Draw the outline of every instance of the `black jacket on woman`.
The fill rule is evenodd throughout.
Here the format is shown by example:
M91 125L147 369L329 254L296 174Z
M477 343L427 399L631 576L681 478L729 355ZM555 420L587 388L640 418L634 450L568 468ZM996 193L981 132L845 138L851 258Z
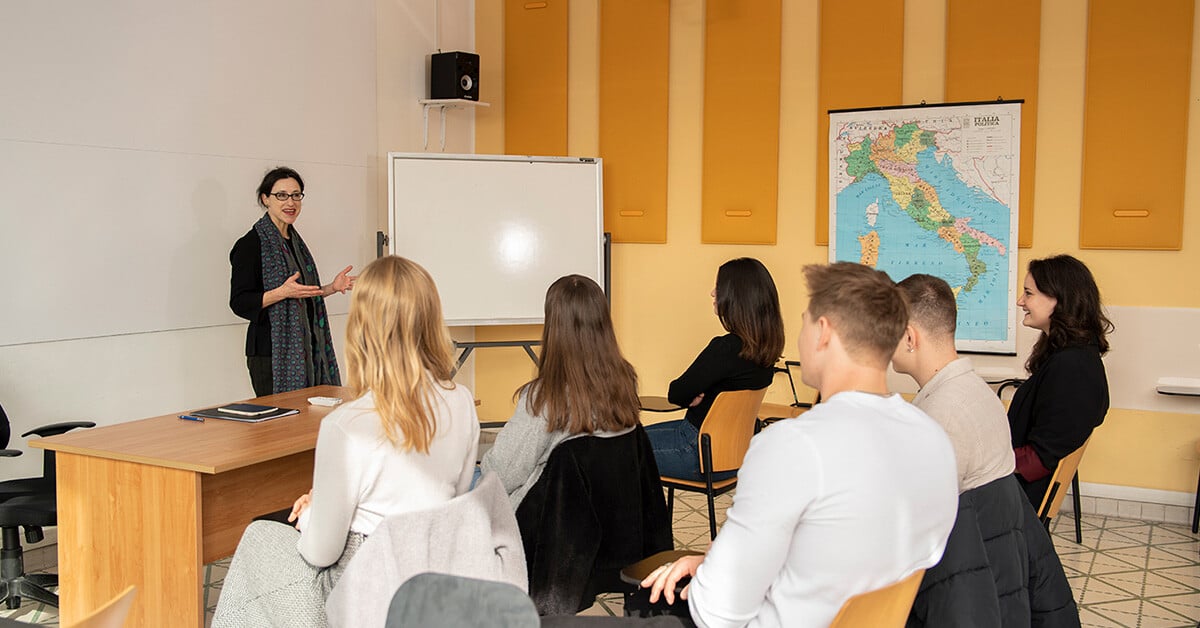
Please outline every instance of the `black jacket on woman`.
M1036 372L1016 391L1008 411L1014 449L1030 445L1045 468L1053 472L1060 460L1079 448L1090 436L1094 428L1101 424L1109 406L1108 384L1098 345L1093 344L1068 346L1054 351ZM1039 506L1049 484L1050 475L1029 481L1019 475L1021 469L1018 463L1018 478L1035 509Z

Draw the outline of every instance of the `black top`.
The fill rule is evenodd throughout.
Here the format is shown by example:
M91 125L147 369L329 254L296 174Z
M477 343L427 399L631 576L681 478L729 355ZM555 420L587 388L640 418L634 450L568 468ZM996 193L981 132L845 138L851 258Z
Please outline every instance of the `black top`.
M723 391L755 390L767 387L773 382L774 370L772 366L761 366L743 358L738 355L742 348L742 340L737 336L731 333L712 339L683 374L669 385L668 400L675 405L686 407L700 394L704 393L704 398L698 405L688 408L685 418L699 429L717 395Z
M1040 369L1018 388L1009 407L1008 413L1014 449L1030 444L1046 469L1054 470L1062 458L1079 448L1090 436L1094 428L1101 424L1109 407L1109 397L1107 380L1098 345L1091 344L1069 346L1053 352Z
M246 234L236 241L230 252L231 273L229 306L235 314L250 321L247 332L246 356L272 356L270 323L267 308L262 308L262 301L265 290L263 279L261 252L261 240L255 229L251 228ZM296 260L295 239L288 237L284 253ZM305 299L304 312L310 322L313 317L313 299ZM289 225L289 235L295 229Z

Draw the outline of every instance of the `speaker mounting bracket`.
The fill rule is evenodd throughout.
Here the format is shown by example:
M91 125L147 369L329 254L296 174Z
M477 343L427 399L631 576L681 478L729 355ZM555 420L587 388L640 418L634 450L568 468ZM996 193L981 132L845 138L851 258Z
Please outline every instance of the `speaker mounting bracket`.
M438 109L440 114L440 150L445 151L445 140L446 110L451 109L471 109L481 107L490 107L489 103L480 102L462 99L419 99L418 101L423 107L423 116L424 128L423 139L424 149L428 151L428 122L430 109Z

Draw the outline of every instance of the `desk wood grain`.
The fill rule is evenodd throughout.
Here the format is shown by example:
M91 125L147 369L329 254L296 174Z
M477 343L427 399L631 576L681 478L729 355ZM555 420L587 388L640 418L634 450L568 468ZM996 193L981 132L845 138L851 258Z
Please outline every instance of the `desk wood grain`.
M311 488L315 448L320 422L333 408L308 405L308 396L334 396L350 400L349 388L324 386L254 399L256 403L299 409L299 414L257 424L213 419L201 422L179 420L177 413L35 440L30 444L57 452L57 475L61 620L65 625L76 621L134 583L139 589L127 626L203 626L202 565L233 553L244 529L253 517L282 509Z
M306 398L314 396L331 396L350 400L350 389L345 387L322 386L258 398L253 402L300 410L298 414L258 423L210 419L203 422L178 420L180 412L88 430L80 430L57 436L31 441L30 446L51 450L209 474L217 474L302 452L310 452L314 449L320 420L336 408L309 405Z

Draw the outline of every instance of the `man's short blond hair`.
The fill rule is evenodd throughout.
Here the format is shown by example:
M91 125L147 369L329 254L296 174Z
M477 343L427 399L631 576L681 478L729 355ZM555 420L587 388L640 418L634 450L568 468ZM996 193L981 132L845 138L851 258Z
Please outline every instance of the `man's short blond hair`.
M885 273L860 264L844 262L829 265L808 265L803 268L809 292L808 311L811 321L823 316L830 321L850 356L858 362L872 366L886 367L908 323L908 308L903 293Z

